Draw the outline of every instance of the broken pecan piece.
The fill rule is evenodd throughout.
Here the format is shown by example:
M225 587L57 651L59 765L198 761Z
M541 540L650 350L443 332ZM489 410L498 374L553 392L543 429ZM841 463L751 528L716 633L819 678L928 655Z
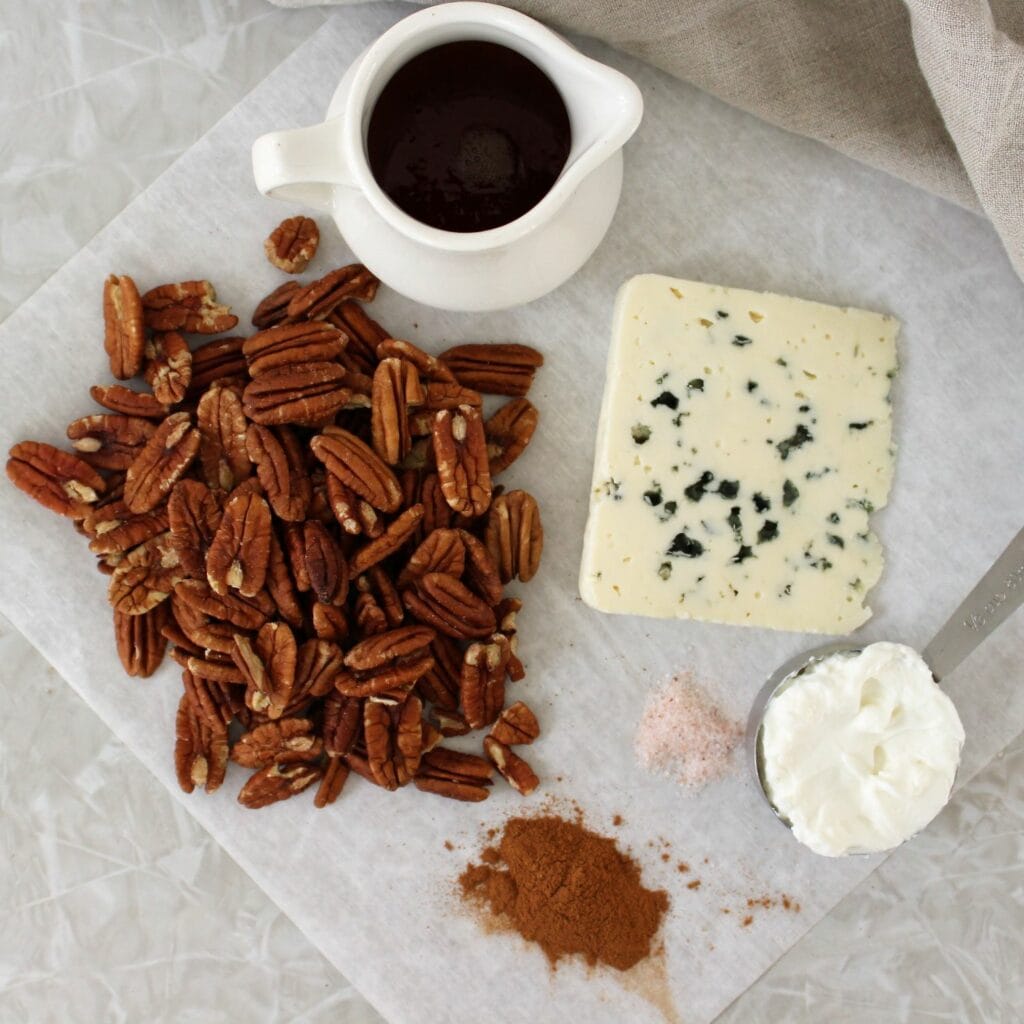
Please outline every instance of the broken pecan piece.
M157 428L148 419L112 414L100 414L81 418L68 425L66 433L79 457L95 467L110 470L127 470Z
M133 514L122 501L115 501L96 508L88 514L82 522L84 530L93 538L88 546L94 554L108 555L114 553L123 553L166 531L169 525L169 517L166 510L160 509L138 515Z
M341 757L329 757L321 780L314 798L314 805L318 808L322 808L334 802L341 793L350 772L349 766Z
M476 802L487 799L493 768L487 760L472 754L463 754L444 747L436 747L422 755L420 768L413 782L418 789L457 800Z
M174 587L184 576L177 553L172 545L169 533L163 533L152 538L132 549L118 563L111 577L108 593L109 601L116 611L131 615L140 615L153 609L173 592Z
M357 575L376 565L384 559L400 549L414 534L423 515L423 507L417 504L408 508L390 524L380 536L370 541L354 555L351 565L352 573Z
M468 344L456 346L446 351L439 357L453 372L460 384L486 394L505 395L513 397L524 397L530 389L537 368L543 365L543 356L531 347L519 344Z
M503 710L490 731L490 736L506 746L531 744L539 735L540 729L536 717L530 708L523 701L518 701Z
M379 360L397 358L412 364L427 380L445 383L457 384L456 378L447 365L411 343L400 339L385 338L376 344L376 355Z
M408 589L403 592L403 602L408 612L416 619L455 639L468 639L485 636L493 632L496 624L493 609L457 579L442 573L427 573L416 582L415 589Z
M329 325L317 322L301 322L292 324L280 325L261 331L246 340L243 345L243 352L247 359L249 372L252 378L256 378L271 370L306 363L335 361L345 347L346 338L339 330Z
M233 328L238 322L237 317L231 314L229 307L217 303L213 286L209 281L197 280L159 286L145 293L142 297L143 312L146 326L156 331L182 331L193 334L216 334Z
M310 762L283 762L270 765L256 772L244 785L238 795L238 802L251 809L257 809L291 797L302 791L320 779L323 773L319 766Z
M528 445L536 429L538 418L538 411L527 399L521 398L505 403L484 425L491 477L503 471L516 461Z
M175 587L175 608L179 612L183 604L202 615L247 631L255 631L264 625L277 609L266 591L262 591L254 598L248 599L235 592L218 595L203 579L182 579Z
M280 427L274 430L253 423L248 429L245 440L248 457L256 467L257 473L271 507L279 518L287 522L300 522L306 519L312 497L312 487L304 450L294 432L288 427Z
M273 231L263 244L268 260L274 265L286 273L293 274L302 273L316 254L319 241L319 231L316 222L309 217L297 216L282 221Z
M313 734L313 723L310 719L293 717L264 723L240 736L231 749L231 760L246 768L263 768L275 762L280 764L295 761L310 761L318 759L323 751L323 742Z
M133 279L127 275L119 276L111 274L105 282L103 292L103 310L105 325L104 346L108 356L112 374L119 380L125 380L137 375L143 366L145 337L142 302Z
M288 280L279 286L261 300L254 311L251 322L257 329L262 330L287 321L287 307L290 300L303 286L298 282L293 280Z
M192 379L189 391L190 396L202 393L213 381L222 381L237 378L246 373L247 365L242 349L245 339L238 337L229 337L208 342L192 350Z
M485 602L493 606L497 605L502 600L502 586L497 565L485 545L474 535L466 530L458 530L466 552L465 581L469 587L483 598Z
M461 702L467 720L472 728L481 728L494 722L504 705L506 671L511 651L508 639L502 633L495 633L488 643L473 643L466 649L460 679Z
M387 333L377 322L370 318L359 304L351 299L346 299L327 318L328 322L342 330L350 339L341 360L361 372L372 375L378 359L376 355L377 345L388 337Z
M128 676L150 677L162 663L167 643L162 631L168 620L169 604L161 603L149 612L141 615L130 615L114 611L115 634L118 652L122 664Z
M490 505L492 490L482 418L479 409L469 406L461 406L456 410L442 410L437 413L433 427L433 444L441 490L449 506L457 513L478 516L483 514Z
M245 597L254 597L264 586L270 554L271 524L270 510L264 498L251 493L241 493L228 500L220 524L210 546L206 561L207 578L215 593L226 594L229 588L236 589Z
M83 519L105 489L105 482L96 470L77 457L45 443L24 440L10 448L6 471L12 483L35 500L56 513L76 519Z
M499 772L516 791L525 796L531 794L539 784L539 779L526 761L512 751L509 747L492 736L487 736L483 742L484 751Z
M264 372L244 388L243 401L246 415L254 422L264 425L295 424L307 426L318 426L330 420L349 400L352 391L345 385L346 370L338 363L323 361L281 366Z
M288 306L288 317L292 320L323 320L346 299L351 297L372 298L376 291L377 279L362 264L352 264L337 269L303 288L292 297Z
M311 440L310 447L315 457L321 461L328 472L377 509L386 513L392 513L398 510L402 501L402 492L397 479L392 471L369 446L354 434L339 427L329 427Z
M246 705L253 711L264 713L272 720L280 718L290 702L294 686L298 653L294 634L287 624L280 622L269 622L260 628L254 644L246 635L236 633L231 658L246 683Z
M327 753L331 756L339 756L349 753L361 729L363 714L361 700L344 696L335 692L327 695L324 706L323 736Z
M498 496L494 501L488 514L485 533L485 543L500 572L501 582L506 583L517 577L525 583L533 578L538 568L543 548L543 531L538 507L534 498L525 491L517 490Z
M408 586L429 572L441 572L460 579L464 573L466 562L466 548L460 531L451 529L434 529L411 555L408 562L397 578L397 582L400 587Z
M121 384L95 385L90 388L90 396L101 406L113 412L128 416L162 420L170 411L170 406L163 403L150 394L136 391Z
M176 331L155 334L146 344L145 351L147 362L145 369L145 379L158 401L171 405L181 402L187 393L192 378L192 354L184 337Z
M147 512L160 504L179 478L185 473L198 452L201 434L192 425L190 416L186 411L169 415L156 430L128 468L125 482L124 499L129 509L137 513Z

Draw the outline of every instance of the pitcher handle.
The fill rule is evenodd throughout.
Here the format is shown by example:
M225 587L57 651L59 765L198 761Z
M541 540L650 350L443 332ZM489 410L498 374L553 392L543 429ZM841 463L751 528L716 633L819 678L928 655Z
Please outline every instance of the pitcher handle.
M335 185L353 185L341 149L341 119L336 118L314 126L268 133L255 140L252 149L253 171L257 188L262 194L326 211L333 209L333 195Z

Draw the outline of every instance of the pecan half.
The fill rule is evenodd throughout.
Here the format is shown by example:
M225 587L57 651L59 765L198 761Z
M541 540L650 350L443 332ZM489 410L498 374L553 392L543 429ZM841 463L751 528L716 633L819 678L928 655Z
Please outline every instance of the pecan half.
M240 736L231 749L230 759L245 768L263 768L275 762L280 763L317 760L323 752L323 742L313 734L313 723L310 719L293 717L280 719L262 724Z
M423 406L425 410L432 411L444 409L454 409L462 405L477 407L482 406L482 397L480 393L469 388L464 387L454 382L430 381L425 385ZM420 430L418 423L416 427L417 434Z
M169 604L161 603L149 612L141 615L130 615L115 611L114 616L115 637L120 660L128 676L150 677L162 663L167 643L162 631L168 620Z
M397 479L392 471L368 445L350 432L338 427L329 427L311 440L310 447L315 457L323 463L329 474L338 478L342 483L379 510L388 513L397 512L402 500L402 492Z
M453 521L454 514L444 497L441 487L439 477L435 472L424 475L420 485L420 503L424 505L423 533L427 535L438 529L449 527Z
M252 474L252 468L246 446L246 421L241 401L234 390L216 385L209 388L199 401L196 412L198 429L200 433L199 461L204 481L213 490L230 491Z
M340 548L322 524L310 519L303 524L303 549L305 568L312 589L319 601L325 604L342 604L347 596L349 583L349 570L347 562Z
M540 735L540 728L536 717L530 708L522 701L518 701L503 710L490 731L490 736L506 746L531 744Z
M383 635L366 640L354 646L345 656L345 665L354 670L364 671L376 669L388 664L398 658L418 653L428 646L435 637L434 630L421 625L398 627Z
M156 331L182 331L193 334L214 334L229 330L238 324L238 318L231 314L229 307L217 303L213 286L209 281L199 280L163 285L150 290L141 297L146 326Z
M362 701L335 693L327 694L324 706L323 736L327 753L331 756L339 756L349 753L360 731L362 723Z
M248 429L244 440L248 457L256 467L258 477L272 508L278 517L287 522L301 522L306 518L312 498L312 487L303 447L292 430L288 427L268 428L253 423Z
M405 690L414 685L433 665L433 658L425 646L418 650L395 657L379 667L342 674L335 681L335 687L339 693L351 697L367 697ZM366 643L388 636L386 632L362 641Z
M187 411L170 415L156 430L128 468L125 482L124 499L129 509L137 513L150 511L158 505L188 468L198 452L200 441L199 431L192 427L191 418Z
M534 498L526 492L520 490L501 495L495 499L488 514L485 535L485 543L492 557L498 566L502 582L507 583L517 577L523 582L528 582L535 575L540 562L543 546L543 531L538 507Z
M106 555L125 552L166 531L169 525L169 517L166 510L160 509L138 515L133 514L122 501L114 501L90 512L83 521L83 527L92 538L89 547L94 554Z
M525 397L505 403L485 424L485 433L490 470L492 477L508 468L523 452L530 442L536 429L538 418L538 411Z
M393 790L407 783L415 774L419 767L422 750L421 702L413 695L397 707L370 697L364 704L363 732L370 769L379 785L388 790Z
M539 784L539 779L526 761L510 750L508 746L489 735L483 742L484 751L499 772L516 791L525 796L534 792Z
M111 274L105 282L103 292L103 310L105 326L104 345L109 361L112 374L120 381L137 376L143 364L145 337L142 302L137 288L132 278L126 275L119 276Z
M269 262L290 275L302 273L316 254L320 236L316 222L309 217L297 216L282 221L273 231L263 244Z
M170 411L170 406L163 403L150 394L136 391L121 384L95 385L90 388L90 395L97 404L116 413L128 416L162 420Z
M269 507L264 499L252 493L241 493L231 498L225 506L221 522L210 546L206 562L207 579L216 593L225 594L229 588L239 590L243 596L253 597L263 588L267 574L271 534L271 516Z
M487 760L471 754L464 754L442 747L437 747L422 755L420 769L413 782L418 789L453 799L472 802L484 801L489 795L488 788L491 784L492 766Z
M409 409L415 405L422 404L423 394L418 375L412 364L396 358L385 358L378 365L373 376L371 414L371 428L374 449L383 460L392 465L399 463L409 452L411 445L409 430Z
M343 669L343 655L340 647L333 643L316 638L305 641L299 648L296 666L294 691L289 704L289 712L294 708L307 704L311 699L325 696L331 692L335 681Z
M462 666L462 651L454 641L445 635L437 635L429 648L434 659L434 665L417 681L417 688L422 696L433 703L437 709L453 711L459 707L460 687L460 677Z
M127 470L157 428L148 419L112 414L84 416L68 425L66 434L81 459L98 468L112 470Z
M294 686L298 653L294 635L287 623L269 622L260 628L254 644L246 635L236 633L231 658L246 683L246 705L253 711L264 713L272 720L280 718L290 702Z
M436 414L433 429L433 444L441 489L447 503L456 513L482 515L490 505L492 490L482 418L479 410L470 406L461 406L456 410L442 410Z
M346 338L341 331L329 325L317 322L303 322L275 326L259 332L246 340L243 345L243 351L248 362L249 373L255 379L270 370L304 363L325 362L336 360L345 347Z
M502 634L498 633L492 636L489 643L473 643L466 649L460 680L461 703L467 720L472 728L481 728L493 722L504 707L506 670L511 652L508 639Z
M413 553L405 567L399 575L397 582L400 587L405 587L429 572L441 572L457 578L461 577L465 569L466 559L466 548L460 531L451 529L437 529L430 533Z
M429 381L457 384L455 376L447 365L411 343L400 339L385 338L376 344L376 355L379 360L398 358L410 363Z
M182 664L188 667L188 657L201 658L205 655L212 657L216 654L230 656L233 649L234 636L238 628L226 622L213 620L199 608L190 603L177 592L177 587L183 581L179 581L169 603L179 635L169 636L186 657ZM172 656L178 660L176 651L172 651ZM171 632L165 629L165 636ZM235 681L240 681L235 673Z
M351 264L332 271L323 277L303 288L291 298L288 307L288 317L293 320L323 320L348 297L372 297L376 290L377 280L362 264Z
M307 788L321 778L323 771L318 765L310 762L283 762L270 765L256 772L244 785L238 795L238 802L251 809L257 809L291 797Z
M201 394L212 382L236 378L246 373L247 365L242 349L245 339L238 337L231 337L207 342L192 351L192 378L189 395Z
M282 366L263 372L260 377L247 385L243 395L245 414L254 422L265 425L292 424L318 426L330 420L349 400L352 392L345 385L345 369L336 362L310 362L301 364Z
M473 534L465 530L458 530L466 552L465 579L468 586L483 598L485 602L493 606L498 604L502 598L502 584L497 566L485 545Z
M322 603L318 601L312 606L311 617L313 630L318 638L342 644L350 635L351 629L346 611L334 605Z
M314 798L314 805L318 808L322 808L333 803L340 794L350 773L349 765L339 757L329 757L321 780Z
M173 592L174 586L185 576L176 551L172 545L169 533L163 533L146 541L130 551L119 561L112 575L108 591L108 600L116 611L130 615L140 615L153 609Z
M147 362L145 369L145 378L157 400L170 405L182 402L192 381L192 354L184 337L177 332L156 333L146 344L145 351Z
M493 632L496 624L493 610L479 597L467 588L461 581L442 573L428 573L416 582L416 588L403 591L403 602L408 612L416 619L455 639L467 639L485 636Z
M167 512L172 544L178 554L184 572L191 576L200 577L204 575L207 552L223 516L220 506L213 494L202 481L186 479L175 484L168 498Z
M76 519L83 519L105 489L104 479L94 469L79 458L45 443L24 440L10 449L6 472L12 483L29 496L52 511Z
M222 595L215 593L206 581L199 579L183 579L174 588L176 615L184 605L202 615L247 631L255 631L264 625L277 609L267 593L262 591L254 598L249 599L233 592Z
M279 286L261 300L256 307L252 316L252 325L262 330L287 321L287 306L291 299L302 287L298 281L288 280Z
M537 368L543 365L543 356L531 347L519 344L466 344L453 347L441 354L440 358L454 373L460 384L487 394L507 395L513 397L524 397L530 389Z
M190 793L198 786L204 787L208 793L214 792L224 780L228 756L228 741L226 725L209 709L205 710L200 704L190 674L185 672L186 688L179 702L176 720L175 765L178 782L183 791Z
M375 321L369 317L358 303L352 300L344 300L327 318L328 322L342 330L350 339L341 360L356 370L371 375L377 362L376 349L378 344L387 338L387 332Z
M304 620L303 611L285 552L273 527L270 532L267 569L265 585L282 618L294 628L300 628Z
M389 525L382 534L357 551L351 562L352 574L359 575L400 549L415 532L423 515L423 507L417 504L408 508Z
M395 628L402 624L405 614L400 595L389 574L379 566L372 566L368 572L357 577L357 587L360 592L372 594L384 614L387 628Z

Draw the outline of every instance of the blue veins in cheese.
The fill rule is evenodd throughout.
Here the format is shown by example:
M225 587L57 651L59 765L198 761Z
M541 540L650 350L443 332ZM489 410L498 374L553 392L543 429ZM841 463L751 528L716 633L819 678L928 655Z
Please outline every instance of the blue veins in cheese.
M889 390L897 369L897 320L877 313L651 275L629 279L617 298L598 436L580 583L582 599L601 611L827 633L847 633L871 617L864 600L883 570L883 552L868 516L887 502L893 471Z

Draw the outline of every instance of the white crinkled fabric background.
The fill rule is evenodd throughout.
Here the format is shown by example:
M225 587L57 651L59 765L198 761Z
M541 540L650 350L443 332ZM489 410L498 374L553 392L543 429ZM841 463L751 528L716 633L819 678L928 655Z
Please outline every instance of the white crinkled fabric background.
M162 788L7 622L0 620L0 692L5 713L0 732L0 860L0 1022L305 1022L309 1024L379 1024L381 1018ZM161 0L7 3L0 10L0 309L1 320L320 24L343 13L319 7L287 12L260 1ZM1024 1001L1024 931L1024 737L1020 737L964 788L928 832L894 855L772 968L719 1019L730 1024L808 1020L836 1022L1017 1021Z

